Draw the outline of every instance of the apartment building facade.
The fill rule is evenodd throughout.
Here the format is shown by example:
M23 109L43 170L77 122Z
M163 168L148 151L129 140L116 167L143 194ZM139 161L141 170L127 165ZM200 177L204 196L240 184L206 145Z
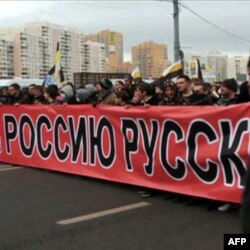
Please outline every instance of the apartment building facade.
M105 45L102 43L89 41L85 42L84 38L82 39L81 48L81 72L92 72L101 73L106 72L106 62Z
M167 68L168 62L167 45L154 43L153 41L149 41L132 47L132 65L134 69L138 65L141 72L143 78L156 78L160 77L165 69Z
M93 41L97 42L102 43L105 45L106 67L107 72L116 72L118 71L120 66L123 62L123 34L119 32L112 31L108 29L106 30L100 31L99 33L91 35L86 35L85 37L85 41Z
M208 53L197 53L187 54L185 58L185 73L189 75L190 78L197 77L196 73L194 73L198 71L195 71L196 60L199 59L203 75L204 81L211 82L217 81L221 81L227 78L228 74L228 56L221 53L217 51L212 51Z
M14 76L14 63L13 58L14 60L13 51L13 43L4 39L0 39L0 79L11 78Z
M228 60L228 78L234 78L238 81L242 82L247 80L247 65L249 58L250 57L244 56L235 56L233 57L229 57Z
M25 29L27 33L36 34L43 39L44 44L43 53L43 70L45 75L54 63L54 57L56 49L57 42L60 42L61 60L65 77L68 81L72 81L74 72L80 72L80 39L81 35L80 32L58 25L45 22L42 23L31 23L26 25Z
M34 35L29 34L22 31L15 34L13 41L14 55L14 73L15 77L28 78L40 78L43 74L43 63L42 65L43 51L44 43L41 37Z

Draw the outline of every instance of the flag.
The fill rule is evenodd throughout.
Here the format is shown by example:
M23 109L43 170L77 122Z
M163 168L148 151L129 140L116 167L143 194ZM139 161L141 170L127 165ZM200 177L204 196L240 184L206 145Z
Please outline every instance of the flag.
M136 67L131 74L131 75L133 78L134 79L142 78L140 70L138 66L136 66Z
M55 57L55 63L51 69L49 71L44 80L43 86L47 87L52 84L54 84L58 86L60 88L65 84L65 80L63 71L61 63L61 52L60 50L59 43L58 41Z
M171 65L166 69L163 71L162 76L168 79L171 79L176 77L182 74L183 74L183 68L181 60L178 60L178 61Z
M199 59L197 59L197 75L198 79L200 79L203 83L203 77L201 68Z

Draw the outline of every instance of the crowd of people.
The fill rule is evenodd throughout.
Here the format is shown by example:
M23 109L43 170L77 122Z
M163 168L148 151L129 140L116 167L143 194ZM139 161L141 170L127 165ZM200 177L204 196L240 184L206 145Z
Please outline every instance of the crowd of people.
M244 82L239 85L234 78L226 79L220 82L209 83L197 78L190 79L187 75L181 75L177 77L175 81L168 79L160 78L155 80L151 83L147 83L140 79L133 79L129 74L122 80L118 80L113 84L110 79L103 79L95 83L88 84L83 87L76 89L73 84L69 82L59 89L56 84L45 87L31 83L28 88L21 89L17 82L0 90L0 104L7 105L29 104L52 105L68 104L71 105L79 104L108 105L122 106L126 107L139 105L144 106L159 105L163 106L196 105L221 105L226 106L250 101L250 80ZM141 196L145 198L151 196L150 190L140 190ZM217 209L224 211L230 208L230 204L224 204ZM250 59L247 66L248 72L250 78Z
M135 81L128 75L122 80L117 80L114 85L110 79L104 79L92 84L88 84L81 88L75 89L74 85L69 82L59 89L56 85L51 85L45 88L43 86L32 84L27 88L22 89L16 82L7 87L1 89L0 96L0 103L9 105L20 104L64 104L94 104L96 105L101 104L122 106L151 105L214 105L223 105L225 106L238 103L247 102L250 100L249 85L247 81L239 85L235 79L226 79L221 82L215 82L211 84L203 81L197 78L190 79L187 75L181 75L177 77L176 82L166 79L160 78L151 83L147 83L140 79Z

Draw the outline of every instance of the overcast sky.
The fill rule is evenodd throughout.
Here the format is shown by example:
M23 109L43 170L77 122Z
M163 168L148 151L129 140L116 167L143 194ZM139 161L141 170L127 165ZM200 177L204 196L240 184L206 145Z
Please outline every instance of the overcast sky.
M173 20L172 16L173 10L173 6L172 1L166 0L160 1L156 0L148 1L115 1L110 0L102 1L0 1L0 28L19 27L23 26L26 22L41 21L46 21L59 24L65 26L76 28L86 34L95 33L108 28L114 31L122 32L124 36L124 49L126 59L130 58L131 47L139 44L145 41L153 40L155 42L168 45L168 52L171 59L173 56ZM249 55L250 41L250 1L246 0L238 1L221 1L217 0L209 1L202 0L198 1L184 0L179 3L185 6L180 6L180 42L183 49L184 53L195 52L207 52L214 50L229 54L242 54ZM202 17L223 29L224 29L243 39L238 39L201 20L198 16L190 12L193 11Z

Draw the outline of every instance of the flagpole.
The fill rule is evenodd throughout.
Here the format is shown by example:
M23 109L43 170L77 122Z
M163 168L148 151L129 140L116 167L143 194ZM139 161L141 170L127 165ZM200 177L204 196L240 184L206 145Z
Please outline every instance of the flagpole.
M174 26L174 62L178 61L180 58L180 49L179 32L179 11L178 0L173 0L173 6L174 14L173 12Z

